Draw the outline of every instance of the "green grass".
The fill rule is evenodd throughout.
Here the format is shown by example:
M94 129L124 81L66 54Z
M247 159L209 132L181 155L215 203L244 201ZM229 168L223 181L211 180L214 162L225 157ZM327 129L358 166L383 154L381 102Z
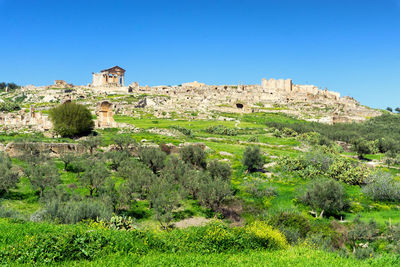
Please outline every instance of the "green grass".
M137 255L112 255L93 261L70 262L63 264L66 266L186 266L280 266L297 266L302 267L307 266L330 266L335 267L339 266L343 267L370 266L396 266L400 264L399 259L393 256L385 256L368 260L358 260L351 258L340 257L335 253L326 252L305 247L293 247L288 250L276 251L248 251L240 253L199 254L197 253L159 253L149 254L141 257Z

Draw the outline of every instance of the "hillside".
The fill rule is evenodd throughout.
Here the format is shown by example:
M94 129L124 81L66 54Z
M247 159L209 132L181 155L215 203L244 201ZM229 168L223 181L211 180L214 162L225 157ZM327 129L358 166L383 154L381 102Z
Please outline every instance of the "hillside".
M317 118L332 116L328 101L318 109L305 107L306 103L292 103L286 106L248 105L240 108L213 103L217 108L195 108L197 102L191 100L193 108L169 103L170 96L161 94L159 89L138 88L129 93L105 93L86 88L27 88L0 94L5 103L16 103L16 107L10 106L3 112L0 139L0 172L2 181L0 209L0 260L1 264L52 263L86 265L119 264L196 266L201 265L291 265L296 266L313 265L342 266L399 265L400 234L400 145L400 115L355 105L364 116L362 122L329 124L316 122ZM52 124L48 117L49 110L67 100L86 105L92 112L95 123L94 135L76 138L63 138L52 132ZM354 118L350 110L345 116Z

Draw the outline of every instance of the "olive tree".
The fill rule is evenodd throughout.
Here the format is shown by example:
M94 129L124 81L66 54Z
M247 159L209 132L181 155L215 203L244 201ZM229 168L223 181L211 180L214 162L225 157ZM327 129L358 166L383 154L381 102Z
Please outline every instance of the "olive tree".
M262 167L264 163L264 159L261 153L260 147L256 146L248 146L244 152L242 162L248 171L254 171L258 169L263 168Z
M307 189L304 195L299 196L299 200L312 208L316 211L316 218L319 211L319 215L322 219L324 213L332 215L336 215L343 211L347 205L347 195L345 190L343 186L338 182L332 179L322 179L313 181Z
M206 155L205 151L199 146L190 145L186 146L185 146L180 149L180 156L183 161L196 167L205 169L207 164L206 159Z
M46 188L55 188L60 182L60 176L57 168L53 161L47 161L40 164L28 166L26 170L25 170L30 182L35 189L39 190L40 197L43 197L43 194Z
M17 172L13 167L11 160L8 156L3 153L0 153L0 195L6 192L11 188L12 188L17 184L19 180L19 176Z
M92 198L99 188L105 183L106 179L110 176L110 172L109 171L106 167L104 162L100 160L93 158L91 158L86 161L85 166L85 170L81 176L80 175L79 179L84 186L89 190L89 196Z

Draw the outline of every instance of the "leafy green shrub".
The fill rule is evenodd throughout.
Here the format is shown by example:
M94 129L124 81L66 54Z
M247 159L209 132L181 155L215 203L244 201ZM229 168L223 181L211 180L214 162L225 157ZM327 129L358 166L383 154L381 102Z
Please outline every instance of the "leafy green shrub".
M257 250L272 250L287 249L287 243L283 235L278 231L269 226L264 222L255 222L245 227L229 227L218 221L213 221L207 225L199 227L190 227L186 229L174 229L170 231L157 232L141 230L121 231L98 228L94 229L84 224L69 226L60 226L48 224L29 223L7 224L2 223L0 229L6 229L3 225L12 226L7 228L7 234L4 230L0 232L0 240L7 240L0 252L0 264L17 264L58 263L63 262L69 264L73 261L84 260L92 260L99 257L117 253L117 255L144 255L150 253L183 253L192 252L204 254L247 251L252 249Z
M111 150L113 151L109 151L106 153L106 157L111 161L110 168L116 172L121 165L121 163L129 159L130 157L130 153L125 150Z
M100 136L89 135L91 136L88 136L79 140L79 143L84 147L89 150L90 154L93 155L98 147L101 145L102 139Z
M119 150L127 150L130 146L134 145L138 145L136 144L136 140L131 137L131 136L123 134L117 134L112 138L113 144L114 142L117 146Z
M300 213L291 211L281 211L273 216L269 219L269 223L284 233L288 240L292 243L296 243L299 238L305 238L311 230L311 226L309 220ZM294 232L297 235L293 235Z
M21 219L23 218L22 214L21 214L17 211L13 209L6 208L1 205L0 206L0 218L6 218Z
M262 168L263 165L265 161L261 153L260 147L256 146L247 146L245 152L244 151L242 162L248 171L253 171Z
M179 153L182 160L186 163L191 164L196 167L205 169L207 164L206 159L206 154L203 149L199 146L193 145L188 145L181 148Z
M111 217L112 213L111 207L106 206L104 202L92 200L76 201L61 202L57 200L54 200L47 203L45 207L45 217L49 218L56 221L69 224L77 223L83 220L94 220L103 219L107 220Z
M284 171L291 172L295 172L305 179L313 178L322 176L327 177L353 185L360 185L365 184L367 176L369 175L370 171L365 165L361 165L356 162L351 161L335 155L325 153L319 150L317 150L295 158L285 157L281 157L278 162L278 166Z
M370 173L370 170L364 165L359 165L348 160L341 158L337 158L329 168L327 172L327 176L336 180L352 185L361 185L366 183L366 179Z
M53 124L53 128L55 132L63 137L72 137L84 135L88 134L94 129L94 124L91 113L85 106L79 104L73 103L64 103L50 110L49 113L50 118Z
M212 134L225 135L230 136L234 136L238 135L238 131L235 129L226 127L226 126L221 125L218 125L214 126L210 126L205 129L206 132Z
M394 177L389 173L378 172L373 174L368 177L368 184L363 188L363 192L374 200L383 201L400 201L400 182L394 179Z
M330 215L336 215L343 211L347 206L347 195L345 190L342 185L338 182L331 179L323 179L312 182L307 189L304 195L299 196L299 200L313 208L316 212L320 211L319 217L322 218L324 213Z
M261 221L256 221L245 227L245 232L252 237L252 241L259 244L263 247L269 249L283 249L288 247L287 242L283 234L273 228L265 222Z

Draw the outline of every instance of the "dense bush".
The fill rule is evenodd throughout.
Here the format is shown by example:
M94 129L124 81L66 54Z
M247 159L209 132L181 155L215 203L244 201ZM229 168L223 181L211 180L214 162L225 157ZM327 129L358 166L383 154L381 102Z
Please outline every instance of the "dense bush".
M368 184L363 188L363 192L374 200L383 201L400 201L400 181L397 180L389 173L378 172L371 175L367 178Z
M361 185L366 183L366 179L370 172L370 171L366 166L333 154L322 153L324 152L318 150L293 158L284 156L279 159L278 164L282 169L284 171L297 173L301 178L312 179L322 176L327 177L353 185Z
M338 182L331 179L323 179L312 182L303 195L299 196L299 200L313 208L316 212L316 217L319 211L319 217L323 217L323 214L334 215L340 214L347 206L347 195L345 190L342 185Z
M247 146L245 152L244 151L242 162L248 171L254 171L258 169L262 168L263 165L265 161L261 153L260 147L256 146Z
M311 225L308 219L304 217L301 213L290 211L282 211L270 217L269 222L270 224L278 229L285 234L286 238L292 243L296 243L300 238L306 238L308 233L311 231Z
M53 128L55 132L63 137L72 137L84 135L88 134L94 129L94 124L91 113L85 106L79 104L71 103L64 103L50 110L49 113L50 118L53 124Z
M193 252L205 254L227 252L236 252L253 249L258 250L266 249L271 250L283 249L287 248L287 242L282 234L264 222L255 222L245 227L229 227L218 221L213 221L209 224L201 227L192 227L185 229L175 229L171 231L159 232L139 230L125 231L98 229L92 229L83 225L68 227L34 223L14 224L7 231L15 234L5 247L0 252L0 263L14 263L25 264L65 262L86 259L91 260L97 257L115 253L143 255L151 252L156 253L166 252L171 253L184 253ZM0 230L0 241L10 234ZM1 226L5 225L2 221Z
M57 221L61 223L66 223L68 224L77 223L83 220L94 220L109 219L112 214L112 208L99 201L88 200L78 201L73 201L61 202L57 200L52 200L46 204L44 216L47 218Z

